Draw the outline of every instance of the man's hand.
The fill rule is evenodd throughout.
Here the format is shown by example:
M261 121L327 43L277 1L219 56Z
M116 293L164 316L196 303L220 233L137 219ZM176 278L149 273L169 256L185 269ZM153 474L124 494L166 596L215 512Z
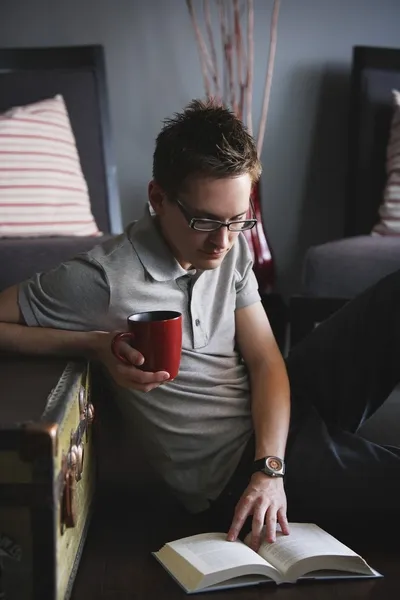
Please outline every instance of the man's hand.
M286 498L283 481L283 478L275 478L269 477L260 472L252 475L250 482L236 506L233 520L229 530L227 539L230 541L235 541L246 520L249 516L253 515L252 523L251 544L252 549L258 551L261 541L274 542L276 538L276 528L277 522L280 524L282 531L285 535L289 535L289 528L286 514L287 506ZM262 530L265 523L265 538L261 540Z
M155 372L145 372L136 367L144 363L145 357L139 352L124 341L117 342L118 352L131 364L127 365L123 363L115 357L111 350L111 343L117 332L105 333L99 332L100 335L96 338L95 349L95 355L106 367L117 384L125 388L148 392L162 384L165 381L169 379L169 373L163 371Z

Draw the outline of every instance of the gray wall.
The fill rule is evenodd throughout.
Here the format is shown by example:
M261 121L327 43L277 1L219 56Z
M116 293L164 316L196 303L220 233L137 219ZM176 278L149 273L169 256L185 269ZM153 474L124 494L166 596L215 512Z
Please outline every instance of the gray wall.
M400 46L400 0L282 0L276 61L267 131L262 157L264 168L262 187L265 224L277 263L279 288L287 295L298 287L301 261L306 246L341 236L343 227L343 196L345 167L348 78L352 48L354 44ZM154 140L164 117L183 107L190 99L203 95L202 79L196 47L184 0L0 0L0 46L59 45L103 43L106 51L111 111L124 223L141 214L148 180L151 176L151 162ZM255 0L256 15L255 36L256 51L254 109L256 125L259 118L268 46L269 17L273 0Z

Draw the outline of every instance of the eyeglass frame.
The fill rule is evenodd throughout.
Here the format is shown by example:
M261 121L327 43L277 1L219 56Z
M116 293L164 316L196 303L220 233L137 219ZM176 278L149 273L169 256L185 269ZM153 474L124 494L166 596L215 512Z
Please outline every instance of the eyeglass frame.
M238 234L242 231L247 231L251 229L256 225L258 221L255 217L251 219L234 220L226 222L223 222L216 219L211 219L203 217L193 217L181 201L177 198L175 198L175 201L188 224L190 228L196 231L204 233L211 233L219 230L223 227L227 227L228 230ZM214 223L218 225L215 229L206 230L204 229L197 229L195 226L196 221L205 221L210 223ZM231 225L246 222L250 222L251 226L244 229L236 230L232 230L230 227ZM253 215L255 215L255 210L251 198L249 200L250 205Z

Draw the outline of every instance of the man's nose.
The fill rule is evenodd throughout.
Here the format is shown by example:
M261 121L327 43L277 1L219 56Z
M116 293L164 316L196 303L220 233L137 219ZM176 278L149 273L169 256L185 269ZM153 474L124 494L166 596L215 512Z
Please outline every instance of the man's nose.
M224 248L228 247L229 243L229 233L230 233L228 228L222 225L219 229L214 232L213 231L212 240L215 245L216 245L220 248Z

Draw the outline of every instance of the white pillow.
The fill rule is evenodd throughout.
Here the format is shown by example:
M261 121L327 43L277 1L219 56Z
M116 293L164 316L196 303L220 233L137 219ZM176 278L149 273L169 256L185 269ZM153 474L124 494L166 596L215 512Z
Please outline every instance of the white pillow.
M379 209L379 214L380 220L373 228L372 233L383 235L400 235L400 91L393 90L394 107L394 112L391 124L386 161L387 179L384 192L383 201Z
M87 185L82 171L74 135L71 126L67 110L62 96L58 96L22 107L15 107L0 116L0 237L84 236L101 236L91 211Z

